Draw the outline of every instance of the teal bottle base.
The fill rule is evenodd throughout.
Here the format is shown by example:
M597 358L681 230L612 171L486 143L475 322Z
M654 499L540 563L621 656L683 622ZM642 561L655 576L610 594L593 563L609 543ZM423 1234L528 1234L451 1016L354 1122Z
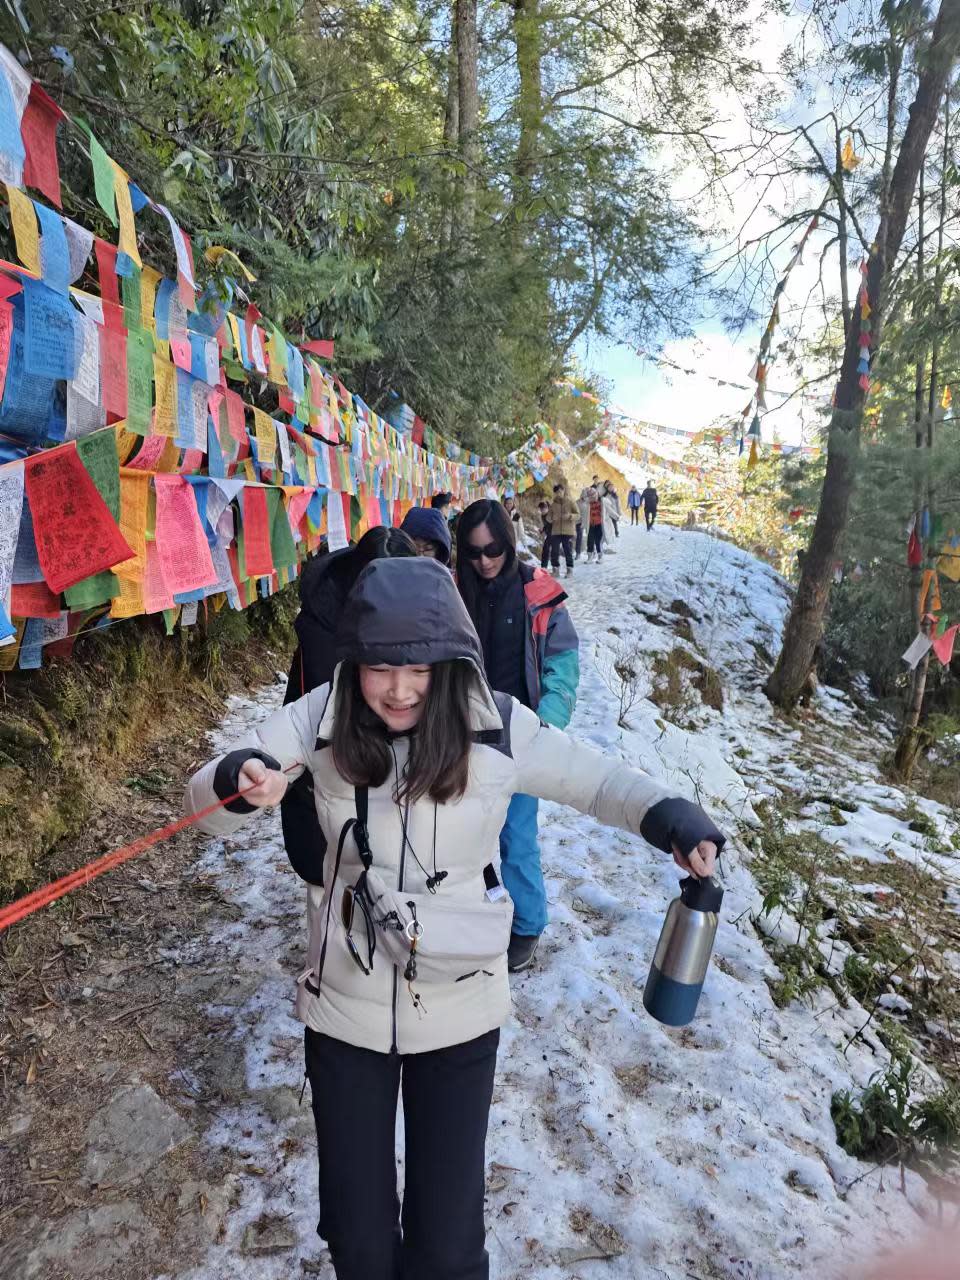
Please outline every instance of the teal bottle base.
M662 974L656 965L652 965L643 996L644 1007L653 1017L664 1025L677 1027L686 1025L694 1018L703 984L682 984Z

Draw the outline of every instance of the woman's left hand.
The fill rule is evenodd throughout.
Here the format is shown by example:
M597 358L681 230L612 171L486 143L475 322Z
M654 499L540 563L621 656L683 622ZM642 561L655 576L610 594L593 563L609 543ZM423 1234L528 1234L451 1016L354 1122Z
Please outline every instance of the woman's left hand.
M710 841L701 841L688 856L683 855L677 846L673 845L673 853L674 859L678 866L700 878L704 878L713 874L718 851L716 845Z

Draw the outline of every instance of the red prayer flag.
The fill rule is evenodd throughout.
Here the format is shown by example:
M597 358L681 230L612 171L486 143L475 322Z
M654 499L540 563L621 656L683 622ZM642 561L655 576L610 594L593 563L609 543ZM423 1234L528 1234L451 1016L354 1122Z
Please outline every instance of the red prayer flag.
M922 544L917 534L915 529L911 531L908 544L907 555L908 565L911 567L917 567L921 565L923 560L923 551Z
M242 495L243 532L245 564L247 575L252 578L271 575L275 572L270 542L270 525L266 494L264 489L247 484Z
M99 329L102 401L109 420L117 421L127 418L127 343L125 331L105 326Z
M952 660L956 635L960 624L955 624L946 629L943 633L932 638L932 648L938 659L943 666L948 666Z
M311 340L301 344L302 350L316 355L320 357L329 359L333 358L334 352L334 344L333 340Z
M13 312L12 305L5 301L0 301L0 401L2 399L8 365L13 323Z
M59 171L56 146L58 123L65 118L65 113L37 82L32 81L29 98L21 122L21 135L26 155L23 170L23 185L35 187L58 208L62 208Z
M124 539L112 515L77 452L75 444L71 443L24 459L26 493L33 519L39 563L50 591L58 593L90 576L133 558L134 553Z
M156 542L164 581L174 595L214 586L217 580L208 543L200 520L193 486L180 475L158 474L153 478L156 495Z
M61 612L60 597L52 592L44 581L32 583L12 585L11 616L26 618L35 617L46 618L58 618Z
M116 269L117 247L99 238L95 238L95 247L104 317L104 327L114 331L125 331L124 314L120 299L118 279ZM124 392L124 408L122 416L126 416L126 395ZM123 379L126 382L125 355Z

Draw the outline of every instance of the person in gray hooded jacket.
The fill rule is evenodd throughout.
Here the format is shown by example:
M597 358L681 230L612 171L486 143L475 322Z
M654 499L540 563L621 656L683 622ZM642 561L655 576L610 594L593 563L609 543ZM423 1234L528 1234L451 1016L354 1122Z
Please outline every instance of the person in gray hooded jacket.
M511 1007L506 962L512 911L493 864L510 796L521 792L562 803L643 836L694 874L709 875L724 838L703 811L643 773L572 740L508 695L492 693L484 677L478 637L449 572L430 559L386 559L373 562L361 574L344 610L338 636L339 663L332 682L268 716L249 739L199 770L189 782L186 808L195 813L220 799L224 804L201 821L202 830L221 836L235 831L258 809L275 805L304 767L312 773L319 822L328 842L324 885L307 885L307 960L299 982L297 1014L306 1025L306 1057L318 1137L321 1218L318 1229L330 1246L337 1280L488 1280L484 1236L485 1143L499 1033ZM402 1090L405 1124L405 1192L401 1211L397 1193L394 1142L397 1099Z

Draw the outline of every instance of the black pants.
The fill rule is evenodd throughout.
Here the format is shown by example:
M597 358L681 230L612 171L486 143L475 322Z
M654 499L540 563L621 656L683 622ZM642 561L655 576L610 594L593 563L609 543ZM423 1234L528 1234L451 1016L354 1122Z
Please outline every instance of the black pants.
M644 511L646 526L647 530L651 529L655 522L657 513L657 508L645 508Z
M485 1144L500 1032L495 1030L462 1044L430 1052L401 1056L357 1048L309 1029L305 1030L305 1053L318 1139L320 1214L318 1233L328 1243L338 1280L489 1280L489 1262L484 1243ZM402 1212L397 1192L395 1138L397 1099L402 1089L405 1137L405 1189Z
M550 551L551 539L551 531L549 527L545 527L543 534L543 542L541 560L541 567L546 568L548 563Z
M572 535L564 535L551 535L550 544L550 555L552 567L559 570L561 547L563 552L566 565L572 569L573 564Z
M576 525L576 532L575 553L578 558L581 555L583 546L583 524L579 521Z
M587 548L589 554L596 552L598 556L601 554L603 535L603 529L602 525L592 525L589 527Z
M639 508L635 507L630 507L631 522L631 526L638 525L639 523Z

